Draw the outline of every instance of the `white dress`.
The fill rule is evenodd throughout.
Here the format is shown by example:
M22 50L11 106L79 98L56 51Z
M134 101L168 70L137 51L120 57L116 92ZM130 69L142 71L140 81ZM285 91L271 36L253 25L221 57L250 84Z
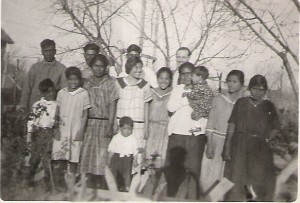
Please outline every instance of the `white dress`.
M60 118L59 125L61 137L59 141L54 140L53 145L52 156L52 160L67 160L71 162L78 163L79 159L82 142L80 141L74 141L76 134L79 130L81 125L83 113L84 110L91 108L89 99L88 92L82 88L79 88L73 92L69 92L66 87L58 92L57 101L59 108L59 116Z

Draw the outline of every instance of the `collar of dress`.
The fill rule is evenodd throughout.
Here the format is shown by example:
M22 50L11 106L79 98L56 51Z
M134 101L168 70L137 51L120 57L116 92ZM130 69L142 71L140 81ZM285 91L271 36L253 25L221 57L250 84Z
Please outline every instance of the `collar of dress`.
M170 94L171 94L171 92L172 90L162 95L161 95L153 88L150 89L160 98L162 98Z
M67 87L62 89L65 91L66 91L73 96L82 92L85 91L84 89L80 87L74 91L73 92L69 92Z
M93 85L98 86L99 86L105 82L109 79L110 79L110 76L108 75L103 76L103 79L98 83L96 83L91 80L92 76L88 78L88 82Z
M41 103L42 102L47 105L50 105L56 102L52 101L49 101L44 99L46 98L42 97L41 99Z
M56 60L54 59L53 61L49 62L48 62L44 60L42 61L42 65L46 65L55 66L56 64Z
M120 77L122 78L117 78L117 80L123 90L126 86L138 86L141 90L147 83L145 80L141 79L134 85L130 85L126 79L125 77Z

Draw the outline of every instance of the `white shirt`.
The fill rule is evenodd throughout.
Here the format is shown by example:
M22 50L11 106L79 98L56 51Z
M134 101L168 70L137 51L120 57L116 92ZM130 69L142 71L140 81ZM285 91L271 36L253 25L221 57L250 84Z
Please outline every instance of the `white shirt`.
M183 89L185 85L182 84L180 85L175 86L171 93L170 98L167 104L167 108L169 112L174 112L170 119L168 127L168 134L170 135L174 133L175 134L186 135L191 135L193 134L189 131L194 128L197 127L201 127L201 131L193 133L195 134L193 135L205 134L206 127L207 123L207 119L206 118L202 118L201 117L197 124L193 119L192 121L191 114L193 110L189 105L189 103L187 97L182 97L182 94L189 91Z
M33 104L32 111L29 117L29 120L27 124L28 132L29 133L31 133L33 129L33 126L37 127L46 128L52 128L54 124L55 120L55 116L57 107L57 103L54 101L48 101L44 99L44 97L40 100L38 101Z
M155 72L150 68L146 66L144 66L143 69L142 78L149 83L151 87L156 88L158 87L157 78ZM125 72L125 66L122 67L122 72L118 75L115 69L115 66L111 66L109 69L109 75L112 77L116 78L125 77L129 75Z
M80 69L82 73L82 78L85 78L86 79L93 75L93 73L92 68L85 63L83 63Z
M176 87L178 83L179 76L179 72L178 69L174 72L173 76L173 80L172 83L173 87Z
M133 155L136 155L138 152L138 146L137 141L133 134L127 137L124 137L121 133L117 133L112 139L108 147L108 151L114 153L119 153L121 157Z

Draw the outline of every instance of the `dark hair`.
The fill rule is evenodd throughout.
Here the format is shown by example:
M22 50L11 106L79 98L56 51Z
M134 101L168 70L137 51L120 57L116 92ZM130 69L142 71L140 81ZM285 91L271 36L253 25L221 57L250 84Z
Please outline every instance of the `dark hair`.
M170 77L171 83L172 83L173 78L173 74L170 68L167 67L163 67L159 69L156 74L157 78L161 75L159 74L162 74L164 72L168 73Z
M129 58L128 58L125 65L125 72L128 74L131 72L132 68L138 64L139 63L143 64L143 63L140 58L141 57L133 56Z
M125 116L121 118L120 118L119 122L119 126L122 127L125 125L129 125L129 126L133 127L134 124L132 119L129 117Z
M142 51L141 47L137 46L139 45L131 44L127 49L127 53L130 53L131 51L135 51L139 53L140 55Z
M201 75L202 79L205 80L208 78L209 74L209 72L207 68L203 66L197 66L193 69L193 73L196 73L197 75Z
M107 57L102 54L98 54L93 58L92 63L93 66L96 61L101 61L105 67L106 68L107 67L109 63Z
M50 46L54 46L55 48L56 45L54 40L46 39L44 39L40 44L41 48L44 49Z
M53 87L54 89L55 86L52 80L48 78L43 80L39 83L38 87L40 92L42 93L46 93L49 89L51 87Z
M192 63L188 62L185 62L181 64L178 69L180 75L182 71L182 69L186 68L190 68L193 72L193 70L195 67Z
M266 91L268 88L267 81L265 77L261 75L255 75L250 79L248 87L250 89L255 86L263 86L265 89Z
M237 76L241 84L244 85L244 73L242 71L238 70L233 70L229 72L226 78L226 83L228 81L229 77L233 75Z
M88 43L90 44L86 44L83 48L84 52L86 52L88 50L95 50L98 54L100 50L100 47L94 43Z
M176 52L176 53L181 50L189 51L188 52L188 56L192 56L190 55L192 54L189 48L185 47L180 47Z
M74 66L70 66L72 67L68 67L65 72L66 78L68 78L72 75L74 75L78 77L80 79L82 79L82 74L79 68L78 68Z

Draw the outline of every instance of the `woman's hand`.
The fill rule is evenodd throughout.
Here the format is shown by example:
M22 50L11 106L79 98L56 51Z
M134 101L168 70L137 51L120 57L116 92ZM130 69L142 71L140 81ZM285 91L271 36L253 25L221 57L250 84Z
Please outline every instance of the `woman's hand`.
M206 154L206 155L208 159L213 159L214 157L214 149L211 145L207 145Z
M108 124L105 135L106 138L111 138L113 134L113 124Z
M145 140L148 139L149 134L148 131L148 127L145 127L144 130L144 135L143 139Z
M230 161L231 160L230 149L229 151L228 147L224 147L222 154L223 160L226 161Z
M60 141L61 137L61 136L60 132L59 127L54 127L53 129L54 139L58 141Z
M74 137L74 141L83 141L84 136L84 132L81 128L76 134L75 139Z

